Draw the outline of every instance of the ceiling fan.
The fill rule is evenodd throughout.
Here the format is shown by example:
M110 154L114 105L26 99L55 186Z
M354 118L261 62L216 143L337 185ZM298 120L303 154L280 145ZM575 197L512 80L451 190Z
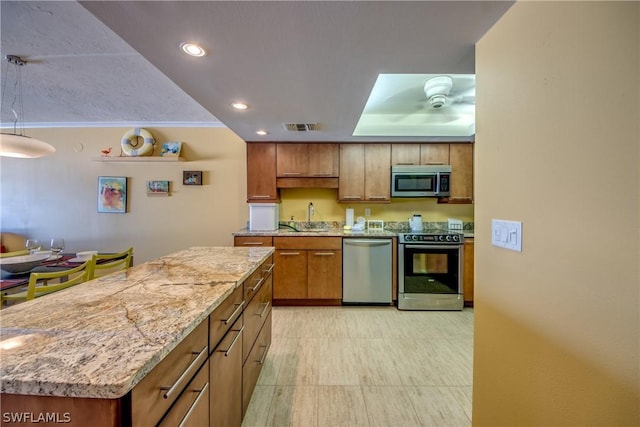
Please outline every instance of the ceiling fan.
M465 88L454 88L454 79L449 76L443 75L430 78L426 82L424 86L424 92L430 107L437 110L447 106L464 103L469 104L475 104L475 89L473 86Z

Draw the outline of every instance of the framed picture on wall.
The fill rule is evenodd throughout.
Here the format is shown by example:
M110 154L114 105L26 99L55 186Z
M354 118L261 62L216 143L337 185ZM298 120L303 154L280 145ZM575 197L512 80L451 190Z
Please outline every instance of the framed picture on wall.
M202 185L202 171L183 171L183 185Z
M118 177L100 176L98 179L98 213L126 213L127 209L127 177Z
M166 157L179 157L181 150L182 146L182 142L171 141L169 142L164 142L162 145L161 156Z
M169 195L169 180L151 180L146 182L146 191L148 195Z

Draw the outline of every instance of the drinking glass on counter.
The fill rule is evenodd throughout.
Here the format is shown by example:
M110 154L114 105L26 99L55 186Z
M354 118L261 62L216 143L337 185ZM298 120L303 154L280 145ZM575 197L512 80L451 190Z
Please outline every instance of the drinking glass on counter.
M59 254L63 251L65 246L64 239L60 238L52 238L51 241L51 251L53 255L57 258Z
M27 239L25 243L25 247L29 250L30 255L32 255L36 253L40 250L41 246L39 240L35 239Z

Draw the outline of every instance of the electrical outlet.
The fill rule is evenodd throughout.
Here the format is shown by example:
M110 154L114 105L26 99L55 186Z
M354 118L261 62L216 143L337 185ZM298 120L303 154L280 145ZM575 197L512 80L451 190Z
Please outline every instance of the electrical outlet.
M365 208L365 216L367 217L371 216L371 209L369 208Z
M492 222L492 245L515 251L522 252L522 222L501 220L494 219Z

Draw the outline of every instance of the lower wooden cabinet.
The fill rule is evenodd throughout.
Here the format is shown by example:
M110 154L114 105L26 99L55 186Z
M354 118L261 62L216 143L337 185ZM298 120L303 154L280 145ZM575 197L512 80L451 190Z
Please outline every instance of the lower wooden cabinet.
M248 357L243 366L242 381L242 411L243 417L246 412L248 406L260 373L267 355L271 342L271 328L272 324L270 311L265 320L264 324Z
M463 281L463 288L464 306L473 307L474 301L474 238L465 238L464 249L464 268L463 272L464 276Z
M242 425L242 344L244 333L243 317L240 316L227 334L213 351L210 357L210 379L211 389L209 426L233 427Z
M177 426L188 427L198 427L210 425L210 413L209 404L210 400L209 361L207 360L193 379L189 383L183 391L175 403L158 425L158 427L173 427Z
M338 304L342 298L342 238L338 237L274 237L274 246L276 246L273 291L274 304L283 303L287 300L312 300Z

